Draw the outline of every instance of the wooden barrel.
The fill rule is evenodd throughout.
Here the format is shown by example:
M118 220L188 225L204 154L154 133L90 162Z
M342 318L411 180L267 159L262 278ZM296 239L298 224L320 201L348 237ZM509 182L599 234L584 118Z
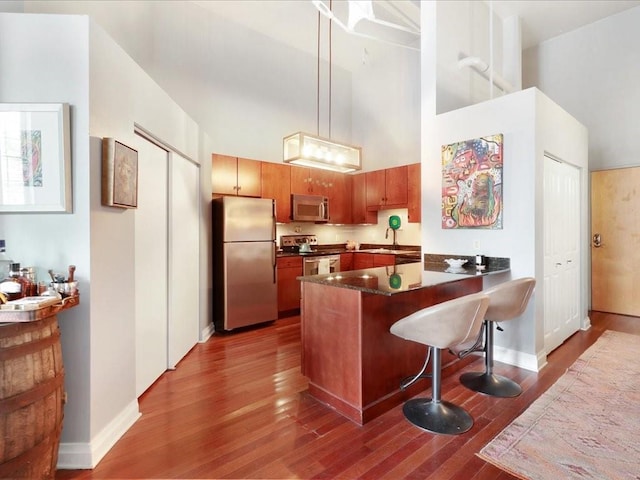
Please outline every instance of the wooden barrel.
M55 475L63 416L64 392L64 372L60 341L60 332L55 314L34 322L0 324L0 478L53 479Z

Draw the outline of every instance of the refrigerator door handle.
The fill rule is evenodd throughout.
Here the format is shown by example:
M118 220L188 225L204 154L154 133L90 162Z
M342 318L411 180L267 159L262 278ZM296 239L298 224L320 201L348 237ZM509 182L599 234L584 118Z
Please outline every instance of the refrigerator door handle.
M274 245L272 251L272 261L273 279L273 283L277 285L277 255L276 250L277 252L277 247L274 242Z

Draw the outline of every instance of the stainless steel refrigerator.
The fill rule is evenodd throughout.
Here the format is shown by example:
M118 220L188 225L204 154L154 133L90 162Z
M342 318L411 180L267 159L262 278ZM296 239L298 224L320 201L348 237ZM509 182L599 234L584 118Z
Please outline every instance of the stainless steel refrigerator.
M265 199L227 196L214 199L212 203L213 279L213 318L215 331L230 330L277 319L277 290L275 210L275 200Z

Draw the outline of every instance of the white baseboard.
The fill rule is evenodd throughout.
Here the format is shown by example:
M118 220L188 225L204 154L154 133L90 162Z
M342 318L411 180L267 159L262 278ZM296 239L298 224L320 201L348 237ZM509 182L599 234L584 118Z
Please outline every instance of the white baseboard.
M543 359L536 355L528 354L521 352L494 345L493 355L494 353L494 360L528 370L538 372L546 363L546 354Z
M213 334L215 330L214 331L214 326L213 322L212 322L208 324L206 328L201 331L199 343L205 343Z
M139 410L138 401L134 400L111 422L97 435L92 439L90 443L61 443L59 449L57 469L93 469L104 456L122 436L137 420L141 415Z

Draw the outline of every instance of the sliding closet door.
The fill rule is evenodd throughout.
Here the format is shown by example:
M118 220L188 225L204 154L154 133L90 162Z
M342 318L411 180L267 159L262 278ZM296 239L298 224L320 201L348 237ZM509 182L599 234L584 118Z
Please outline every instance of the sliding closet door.
M169 244L170 257L169 270L170 286L169 295L169 368L173 368L199 340L199 253L200 199L199 166L173 152L170 159L169 220L170 227Z
M168 152L141 137L136 137L138 154L138 207L135 211L135 296L136 380L136 395L140 396L167 368L168 361L167 348L168 343L167 304L168 281L167 277L168 267L167 251L168 239L168 194L167 190L168 168Z

